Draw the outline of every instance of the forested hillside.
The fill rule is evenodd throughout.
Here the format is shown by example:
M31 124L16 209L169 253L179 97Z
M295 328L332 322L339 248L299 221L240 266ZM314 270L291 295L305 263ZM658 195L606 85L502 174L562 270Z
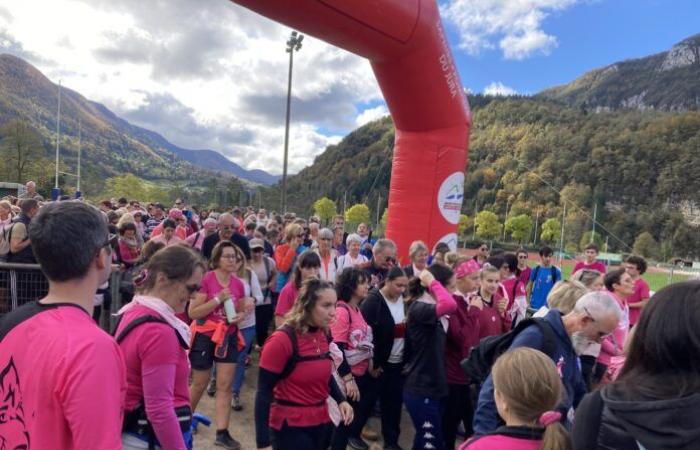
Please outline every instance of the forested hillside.
M508 207L508 217L525 214L540 225L548 218L561 218L565 200L567 204L565 231L567 248L572 250L578 247L584 233L591 228L593 210L597 203L598 238L608 239L610 250L630 251L640 234L647 231L660 245L651 245L659 258L700 256L699 210L700 202L700 112L620 111L594 113L548 100L525 98L494 98L476 96L469 99L473 109L469 164L465 185L464 214L473 218L475 211L489 210L495 212L503 223ZM331 146L308 167L289 180L288 201L292 210L310 212L313 201L323 196L335 199L341 209L346 195L347 205L364 201L376 213L377 198L381 196L380 209L386 208L394 133L391 120L386 118L357 129L336 146ZM267 192L268 201L273 202L278 193L274 189Z

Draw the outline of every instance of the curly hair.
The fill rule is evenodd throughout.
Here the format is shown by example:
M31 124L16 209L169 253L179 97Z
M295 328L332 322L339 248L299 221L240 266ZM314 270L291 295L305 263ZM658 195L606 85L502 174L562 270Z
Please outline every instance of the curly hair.
M335 297L335 291L332 285L328 282L315 278L310 278L302 283L301 289L294 303L292 308L285 317L285 324L302 333L308 332L311 320L312 311L320 298L322 292L328 290L332 291Z

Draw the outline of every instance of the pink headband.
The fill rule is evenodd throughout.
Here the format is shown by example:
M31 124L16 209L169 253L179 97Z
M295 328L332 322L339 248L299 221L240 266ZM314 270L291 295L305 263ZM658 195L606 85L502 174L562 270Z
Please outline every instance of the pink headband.
M461 263L456 270L455 274L458 279L474 273L478 272L482 269L475 260L471 259L471 260Z
M539 423L545 427L560 421L562 417L561 413L557 411L547 411L541 415L539 419Z

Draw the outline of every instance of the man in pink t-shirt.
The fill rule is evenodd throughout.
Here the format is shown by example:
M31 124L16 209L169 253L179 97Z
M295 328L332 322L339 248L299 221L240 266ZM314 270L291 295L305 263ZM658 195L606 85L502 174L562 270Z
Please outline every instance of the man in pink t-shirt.
M634 292L627 298L627 302L630 309L629 320L630 318L630 326L634 326L637 322L645 306L648 302L650 298L650 291L649 286L645 280L640 276L646 272L647 267L647 263L645 259L639 256L632 255L627 258L624 265L627 272L634 282Z
M124 361L115 340L99 328L92 319L94 293L109 277L111 256L106 221L97 209L79 202L59 202L43 206L29 227L34 254L49 282L49 294L38 302L28 303L6 315L0 322L0 418L0 448L65 449L120 449L124 399L126 388Z
M607 273L606 272L606 267L601 261L597 261L596 258L599 253L599 249L597 245L593 243L589 243L585 248L585 261L578 261L575 266L573 272L572 270L572 275L579 270L584 269L595 270L603 274Z

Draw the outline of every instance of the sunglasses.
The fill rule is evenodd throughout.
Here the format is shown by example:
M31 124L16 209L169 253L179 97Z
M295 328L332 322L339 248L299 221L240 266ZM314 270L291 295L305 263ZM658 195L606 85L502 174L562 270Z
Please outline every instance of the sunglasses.
M189 294L193 294L195 292L200 290L201 289L201 285L197 284L193 285L187 285L185 286Z
M264 250L263 248L257 247L250 250L255 253L263 252Z

